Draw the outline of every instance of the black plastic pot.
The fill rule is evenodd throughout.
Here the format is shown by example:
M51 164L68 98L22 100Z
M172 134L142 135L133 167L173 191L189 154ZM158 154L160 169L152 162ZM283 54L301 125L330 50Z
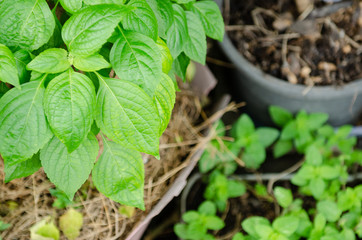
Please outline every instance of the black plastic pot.
M315 86L309 89L303 85L295 85L274 77L263 72L248 61L242 56L234 46L226 33L223 41L220 46L224 53L235 66L231 71L230 78L230 83L234 89L237 89L239 95L247 104L247 111L258 121L269 124L270 120L267 108L271 105L278 105L287 109L294 113L298 112L299 110L304 109L309 112L324 112L330 115L329 121L332 125L337 126L349 123L355 123L362 112L362 79L356 80L341 87L325 86ZM216 0L221 8L223 0Z

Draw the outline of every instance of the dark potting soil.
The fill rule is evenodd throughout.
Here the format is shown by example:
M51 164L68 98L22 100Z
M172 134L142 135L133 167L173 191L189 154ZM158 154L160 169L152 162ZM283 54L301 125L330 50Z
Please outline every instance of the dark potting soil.
M339 86L354 80L362 78L362 2L357 0L334 1L328 0L334 4L319 0L251 0L247 1L231 0L225 0L224 15L227 33L238 50L251 62L266 72L276 77L284 79L294 84L317 85L332 85Z

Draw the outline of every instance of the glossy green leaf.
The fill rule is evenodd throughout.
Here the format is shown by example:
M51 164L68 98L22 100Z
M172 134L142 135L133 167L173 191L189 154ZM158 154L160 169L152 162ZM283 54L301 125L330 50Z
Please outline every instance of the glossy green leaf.
M318 148L312 145L307 149L305 159L306 159L306 163L314 166L318 166L322 164L323 163L323 159L322 155L318 149Z
M172 1L177 3L180 4L185 4L193 2L196 2L196 0L172 0Z
M14 53L14 59L15 59L18 72L19 80L20 84L22 84L29 81L30 79L30 73L31 72L27 71L26 66L32 59L29 52L25 50L21 49Z
M48 84L44 97L44 109L53 133L59 138L61 142L65 144L69 152L74 151L86 138L93 122L95 109L95 100L96 98L94 86L92 82L89 78L82 74L70 70L55 78Z
M105 68L109 68L111 67L110 63L107 62L102 55L96 53L96 54L91 55L86 57L79 56L75 56L73 60L73 65L78 69L82 71L89 72L93 71L97 71Z
M176 75L179 76L184 82L186 79L186 75L187 67L188 67L190 63L190 59L183 53L181 53L173 62L172 68Z
M259 143L255 143L251 145L246 147L244 152L242 156L242 160L244 161L246 167L256 169L264 162L266 157L266 153L264 147Z
M275 158L279 158L279 157L283 156L289 152L293 149L293 142L289 140L278 140L275 144L273 148L273 155Z
M189 37L187 42L184 46L184 51L187 56L191 59L202 64L205 64L206 60L206 53L207 49L206 36L200 20L195 14L195 13L188 11L186 11L187 26L188 28Z
M1 82L8 83L19 88L20 88L20 84L18 75L18 71L15 59L13 54L9 48L2 44L0 44L0 80Z
M152 97L160 81L162 73L162 68L161 57L156 44L152 39L139 33L133 32L122 32L122 34L113 46L110 55L110 61L118 77L124 80L130 81L138 85L143 89Z
M52 49L48 49L41 53L36 57L27 65L27 69L30 70L36 71L42 73L58 73L63 72L70 68L71 64L68 60L68 54L66 50L59 48L50 48Z
M99 148L97 140L93 134L89 134L79 147L71 153L68 152L66 147L55 135L50 141L40 152L40 159L45 172L50 180L60 189L65 192L69 199L73 199L74 195L76 192L88 178L96 160Z
M0 20L0 43L4 44L10 47L19 47L28 50L36 50L47 42L52 35L55 27L55 20L45 0L5 0L1 3Z
M172 5L170 1L158 0L146 0L146 1L149 5L154 13L157 20L158 28L158 36L162 37L166 37L166 32L172 23L173 19L173 12Z
M157 106L158 111L161 123L159 134L160 136L164 132L171 118L172 111L175 103L176 97L174 85L171 79L165 74L163 74L159 85L156 90L154 97L154 100Z
M322 113L312 113L310 114L309 114L307 122L308 122L308 128L311 130L316 130L322 126L328 119L328 114Z
M127 1L125 0L83 0L84 4L88 5L92 5L107 4L115 4L122 5Z
M223 19L218 6L217 5L214 1L204 0L206 1L198 1L193 4L191 9L200 19L202 23L205 30L207 36L216 40L222 41L223 40L224 32L224 24Z
M275 142L274 141L278 138L279 134L279 132L277 129L266 127L261 127L257 129L256 132L258 134L260 143L266 148L267 147L268 147Z
M281 132L280 139L283 140L294 140L296 137L298 133L297 128L296 122L294 121L289 121L282 130Z
M235 139L243 138L250 135L255 132L255 127L253 122L250 117L246 114L244 114L239 117L237 121L233 126L231 131L232 137L237 138Z
M187 223L191 223L193 221L197 220L200 216L198 212L196 211L188 211L182 215L182 219Z
M329 200L325 200L317 203L317 209L318 213L322 214L326 219L326 220L330 222L334 222L338 220L339 219L342 212L338 209L337 205L338 204L334 202Z
M125 147L158 156L159 136L160 123L156 107L151 98L140 88L134 84L124 80L107 78L98 75L101 85L97 97L96 121L102 132L106 134L109 138Z
M309 187L311 191L313 196L317 199L321 199L320 198L323 194L326 188L326 184L324 180L323 179L318 177L319 178L315 178L311 179L310 184L309 182Z
M203 204L202 202L198 208L198 212L205 215L211 215L209 216L215 215L217 210L216 211L216 207L215 204L211 201L204 201Z
M155 14L150 6L146 0L130 0L127 5L135 9L129 12L128 12L122 21L122 26L123 24L124 29L138 32L143 34L147 36L156 41L158 36L158 25L157 20Z
M246 192L246 188L244 184L242 182L234 180L228 180L227 186L228 190L228 198L233 198L238 197L242 195Z
M275 124L281 127L283 127L293 119L293 115L288 111L285 109L278 106L270 106L269 109L269 113L272 119Z
M338 166L334 166L322 165L320 168L320 176L325 179L330 180L334 179L339 177L341 173L341 169L339 165Z
M222 229L225 225L224 221L218 217L216 216L207 216L205 219L205 224L208 229L213 230L218 230Z
M43 79L23 84L21 90L14 88L7 92L0 100L0 137L1 141L0 148L0 152L5 161L8 166L24 161L30 158L36 153L48 142L52 135L43 109L43 98L45 90L43 84L44 76Z
M287 236L291 236L297 229L298 228L299 220L297 217L291 216L282 216L275 219L272 225L274 229L283 234Z
M31 158L17 164L8 166L5 161L4 174L5 172L5 182L9 182L14 179L30 176L31 175L40 169L41 165L41 164L38 152L37 154L33 155Z
M242 225L243 230L249 234L250 235L255 237L259 237L258 236L259 227L264 225L265 226L270 226L270 224L268 220L266 218L257 216L252 216L254 217L250 217L243 221L241 225Z
M136 151L124 148L114 142L111 142L103 138L104 150L103 154L101 155L92 172L92 177L95 185L100 192L111 199L122 204L139 208L145 210L143 198L144 186L144 167L141 155Z
M63 8L68 12L73 14L78 11L82 8L83 1L81 0L59 0Z
M87 7L73 15L64 25L62 29L62 37L72 55L89 56L100 50L102 46L112 34L112 33L125 14L130 10L128 7L111 4L106 5L96 5Z
M166 41L169 48L173 57L173 58L177 58L183 50L184 49L184 45L188 42L189 35L187 25L186 13L185 12L179 5L173 3L172 8L173 6L174 16L174 20L172 24L166 33L167 37Z
M288 189L281 187L275 187L274 192L275 197L277 200L278 204L284 208L285 208L289 207L293 200L293 198L292 193L290 189Z
M167 45L162 39L158 38L156 42L161 54L162 67L162 71L167 74L169 73L172 68L173 62L173 58Z

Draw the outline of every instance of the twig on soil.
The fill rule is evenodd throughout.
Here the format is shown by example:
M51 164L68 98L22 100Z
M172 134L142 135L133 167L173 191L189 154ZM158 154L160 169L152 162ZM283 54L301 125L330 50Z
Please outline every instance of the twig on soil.
M268 192L271 194L273 193L273 187L274 183L278 181L285 176L286 176L297 170L301 167L305 160L303 159L301 160L291 167L276 175L272 178L269 181L267 187Z

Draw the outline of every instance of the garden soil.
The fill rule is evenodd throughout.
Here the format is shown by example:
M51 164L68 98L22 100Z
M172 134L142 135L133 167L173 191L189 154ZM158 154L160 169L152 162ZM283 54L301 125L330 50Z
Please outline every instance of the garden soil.
M230 0L225 0L224 16L226 25L226 30L237 49L242 53L245 58L265 72L294 84L317 85L329 85L340 86L357 79L362 79L362 1L356 0L335 1L329 0L252 0L248 1Z

